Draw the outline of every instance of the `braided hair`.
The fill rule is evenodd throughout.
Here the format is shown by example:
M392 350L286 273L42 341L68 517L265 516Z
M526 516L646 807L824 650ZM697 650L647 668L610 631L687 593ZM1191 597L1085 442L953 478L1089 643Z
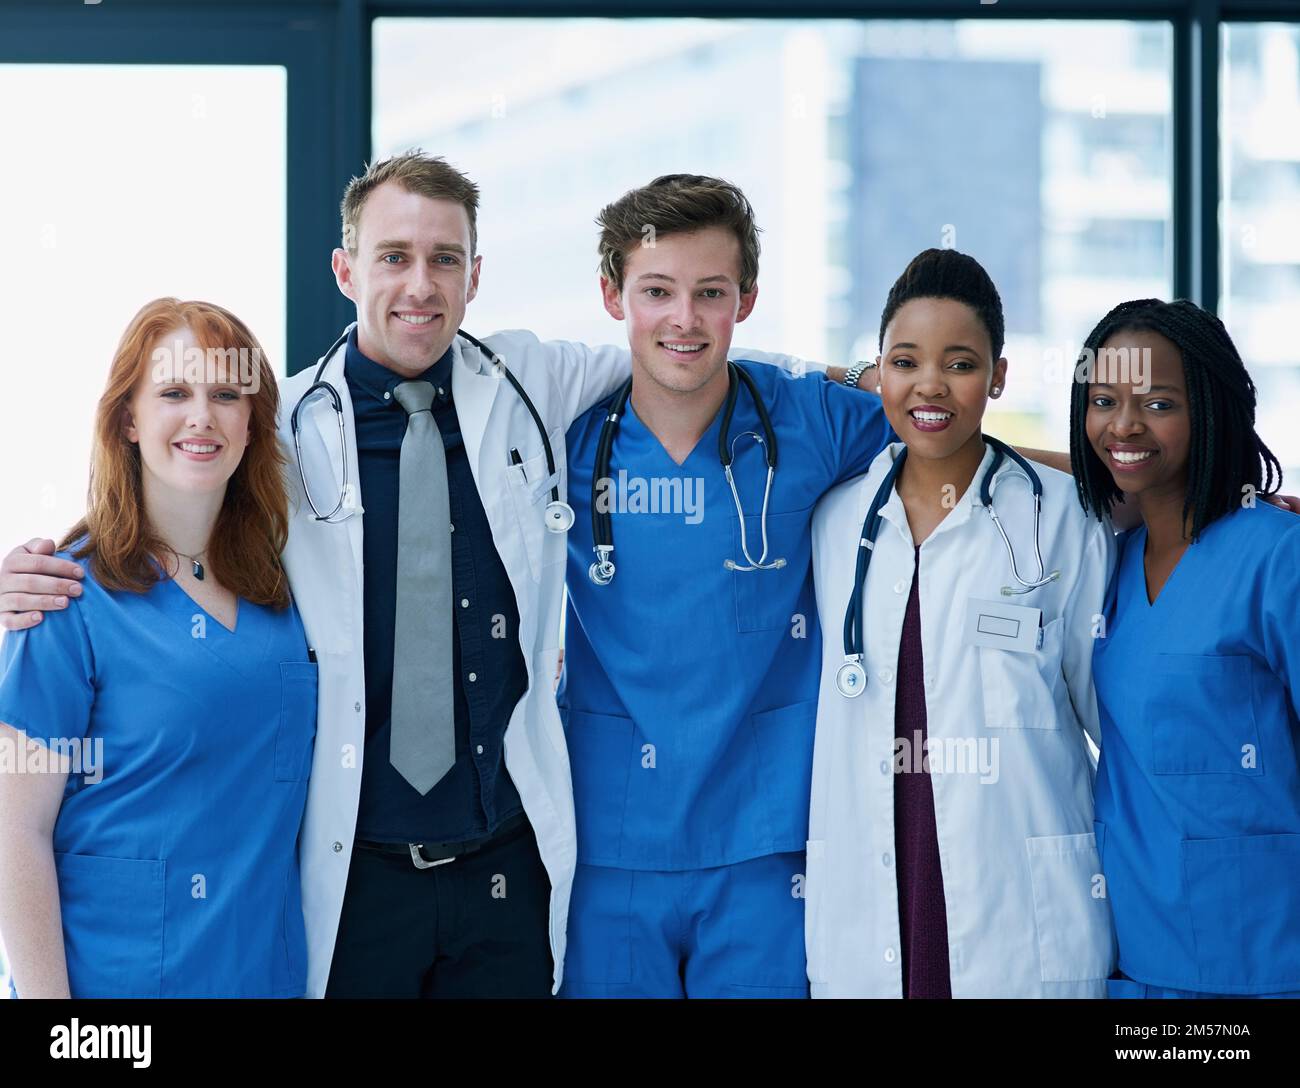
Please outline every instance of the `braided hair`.
M1191 516L1193 542L1208 525L1237 506L1247 486L1264 495L1276 493L1282 481L1280 462L1255 432L1256 388L1223 323L1216 316L1187 300L1140 299L1120 304L1110 311L1087 336L1079 361L1080 367L1097 358L1100 347L1119 331L1152 331L1171 341L1181 353L1189 405L1190 435L1183 517ZM1084 509L1101 518L1123 494L1087 439L1085 420L1090 398L1088 376L1077 371L1071 389L1070 456L1079 499Z
M975 311L988 332L992 348L992 359L997 360L1001 355L1005 338L1004 316L1000 296L988 273L973 257L951 249L930 248L920 253L913 259L891 288L881 317L879 329L879 349L882 353L885 331L897 312L906 302L919 298L949 299L965 303Z

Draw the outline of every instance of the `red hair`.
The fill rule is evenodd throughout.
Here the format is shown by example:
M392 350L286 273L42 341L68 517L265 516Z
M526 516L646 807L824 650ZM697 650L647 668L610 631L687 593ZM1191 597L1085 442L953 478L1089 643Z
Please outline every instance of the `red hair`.
M107 589L145 592L162 578L151 561L173 554L149 522L144 508L140 449L125 436L129 403L142 377L149 373L153 349L163 335L188 326L198 345L208 351L246 350L259 368L256 392L246 393L251 402L248 447L230 480L206 551L209 569L217 582L252 603L282 608L289 604L288 582L279 558L288 535L288 500L283 475L287 462L279 444L276 423L280 399L275 378L256 338L239 318L216 304L166 297L149 302L134 316L119 342L97 410L86 514L59 544L63 550L86 537L74 556L92 559L96 578Z

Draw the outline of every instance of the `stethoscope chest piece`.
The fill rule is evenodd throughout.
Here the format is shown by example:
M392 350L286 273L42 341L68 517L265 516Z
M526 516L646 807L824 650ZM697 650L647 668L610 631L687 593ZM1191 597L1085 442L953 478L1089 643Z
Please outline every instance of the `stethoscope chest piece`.
M865 690L867 681L865 670L858 661L849 661L841 665L836 675L836 685L839 691L843 696L851 698L859 696Z
M575 515L571 506L564 501L553 500L547 504L545 511L545 523L548 530L554 533L565 533L571 528L575 520Z

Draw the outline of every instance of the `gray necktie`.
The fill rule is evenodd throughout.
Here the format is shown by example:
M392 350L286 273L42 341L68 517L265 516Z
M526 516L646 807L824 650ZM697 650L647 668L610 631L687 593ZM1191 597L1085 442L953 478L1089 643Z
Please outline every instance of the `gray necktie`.
M442 778L455 762L451 528L446 460L442 439L431 411L435 388L427 381L406 381L396 386L393 395L409 416L401 448L395 627L394 631L390 763L423 796Z

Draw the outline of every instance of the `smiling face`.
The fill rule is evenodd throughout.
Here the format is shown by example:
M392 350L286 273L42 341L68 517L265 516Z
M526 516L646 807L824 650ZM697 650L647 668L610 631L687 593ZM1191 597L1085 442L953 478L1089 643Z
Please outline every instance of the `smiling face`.
M746 319L756 303L757 289L741 293L741 247L735 232L722 227L708 227L697 231L659 236L653 246L638 246L625 255L623 290L602 276L601 284L605 308L615 319L625 320L637 382L648 382L675 393L692 394L727 380L725 366L735 324Z
M1113 349L1126 349L1125 359L1149 358L1149 367L1124 368L1131 372L1097 375L1111 380L1091 383L1085 422L1086 434L1093 451L1111 473L1117 487L1127 495L1169 492L1180 496L1185 493L1191 425L1182 358L1178 347L1164 336L1149 330L1121 330L1112 335L1097 353L1100 359Z
M159 382L152 370L145 369L127 406L126 438L139 446L146 493L160 489L181 494L222 492L239 465L250 440L251 397L242 393L237 374L203 374L214 377L229 376L231 382L214 384L172 380L176 372L168 373ZM201 347L190 328L181 327L160 336L158 344L184 352Z
M991 387L1005 387L1006 359L993 360L990 335L974 308L953 299L915 298L899 307L885 330L882 353L878 358L879 385L884 409L891 425L913 454L938 461L949 457L972 441L981 441L980 426Z
M376 188L363 205L356 234L356 253L335 249L332 263L340 291L357 304L358 346L365 355L406 378L418 377L443 355L455 337L469 303L477 293L481 258L471 254L471 226L464 206L455 200L429 198L409 191L391 180Z

